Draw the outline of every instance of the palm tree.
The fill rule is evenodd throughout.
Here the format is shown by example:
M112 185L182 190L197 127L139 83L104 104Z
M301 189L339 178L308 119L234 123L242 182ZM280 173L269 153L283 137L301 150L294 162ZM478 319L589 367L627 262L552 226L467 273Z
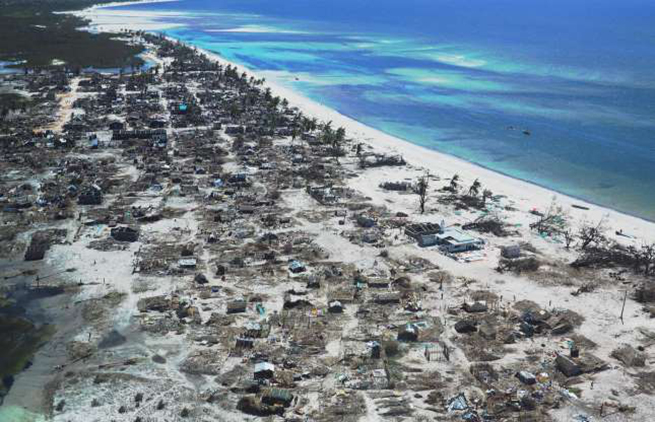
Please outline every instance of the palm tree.
M459 178L458 174L456 174L451 178L450 185L450 190L454 192L457 192L459 189Z
M322 130L322 137L323 143L328 144L332 144L332 141L334 137L334 132L330 126L324 126Z
M346 131L344 127L339 127L334 134L332 141L332 147L334 156L339 164L339 157L341 149L341 144L345 141Z
M302 129L303 133L309 131L309 129L311 125L311 121L310 119L306 117L301 115L300 118L300 125Z
M346 131L344 127L340 127L336 130L335 137L335 141L339 143L340 144L344 142L345 141Z
M324 133L328 133L332 132L332 121L329 121L322 124L321 128L323 132Z
M424 214L425 210L425 206L427 202L428 197L429 185L429 173L427 173L420 178L419 179L415 189L416 193L419 197L419 204L420 214Z
M479 191L481 187L481 182L480 184L479 179L476 178L472 185L470 187L468 193L469 196L476 197L479 193Z

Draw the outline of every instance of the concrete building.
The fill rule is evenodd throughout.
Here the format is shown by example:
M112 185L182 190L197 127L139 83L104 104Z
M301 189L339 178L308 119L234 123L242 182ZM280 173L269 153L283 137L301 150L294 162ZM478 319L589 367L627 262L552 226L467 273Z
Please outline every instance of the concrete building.
M419 235L417 239L420 247L438 246L444 251L450 253L455 253L473 250L481 249L485 243L483 239L474 237L460 229L455 227L446 227L448 228L443 228L437 233Z

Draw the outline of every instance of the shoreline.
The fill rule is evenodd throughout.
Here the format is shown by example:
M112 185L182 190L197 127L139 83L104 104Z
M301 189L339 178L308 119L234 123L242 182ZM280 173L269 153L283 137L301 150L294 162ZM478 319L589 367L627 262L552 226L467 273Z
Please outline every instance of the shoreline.
M495 195L504 195L511 199L522 201L527 208L518 208L522 211L529 211L535 208L544 212L550 205L554 197L558 204L566 208L573 219L578 220L582 219L594 223L606 217L612 224L611 230L622 229L627 233L633 231L645 234L642 229L651 229L649 240L655 240L655 222L588 202L534 183L507 175L451 155L427 148L389 134L358 121L275 82L266 80L265 85L271 89L272 94L288 100L290 105L296 107L306 115L325 121L333 121L335 127L343 126L347 130L348 138L354 138L384 152L403 155L409 164L429 170L436 167L439 175L448 175L458 174L466 182L471 183L478 178L485 187L491 188ZM256 78L261 76L242 65L228 61L217 53L185 42L212 59L224 65L230 65L247 74ZM515 192L528 192L533 189L530 196L520 197ZM587 207L590 210L582 210L572 205ZM182 42L172 37L166 36L170 40ZM625 226L630 226L629 232L625 230Z
M133 1L127 1L123 2L117 1L109 3L105 3L97 4L82 10L106 8L115 7L134 5L138 4L161 3L177 2L181 0L135 0Z
M436 170L435 175L450 177L454 174L459 174L465 185L479 179L485 188L490 188L495 195L503 195L521 202L523 206L520 210L529 211L535 208L542 211L548 208L555 196L559 205L563 206L574 220L583 220L593 223L605 218L613 222L611 231L620 230L629 234L633 232L643 235L645 231L650 231L650 235L645 240L655 241L655 222L642 217L623 212L563 193L545 186L496 171L455 156L414 144L409 141L387 133L358 121L279 83L266 79L265 86L269 87L274 95L287 99L290 105L296 107L308 116L317 118L322 121L333 121L335 127L343 126L347 131L348 137L353 138L386 152L403 155L410 164L430 170ZM250 76L261 78L259 74L243 65L229 61L218 53L161 33L156 28L147 30L163 35L168 39L192 46L213 60L223 65L230 65ZM118 5L97 5L77 12L84 17L88 10L109 9ZM177 1L175 0L146 0L133 3ZM529 196L518 198L516 192L530 192ZM141 22L147 27L153 25L152 21L147 22L148 16L142 16L147 21ZM123 29L134 30L142 29L128 25ZM590 208L586 210L572 207L574 205ZM93 16L85 16L90 20L93 26ZM161 24L163 29L168 28L168 24ZM98 29L108 30L99 25ZM117 20L116 25L120 26L121 22Z

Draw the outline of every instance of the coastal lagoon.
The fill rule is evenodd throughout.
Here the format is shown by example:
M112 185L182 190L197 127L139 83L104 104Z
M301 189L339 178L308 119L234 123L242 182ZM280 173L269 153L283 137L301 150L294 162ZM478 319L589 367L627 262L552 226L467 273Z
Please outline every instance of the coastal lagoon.
M655 72L655 50L655 3L640 0L584 2L580 0L528 2L516 0L454 2L445 0L368 1L358 0L303 1L227 0L184 0L176 2L137 4L112 9L132 11L160 24L161 32L213 52L361 122L408 141L592 202L655 221Z

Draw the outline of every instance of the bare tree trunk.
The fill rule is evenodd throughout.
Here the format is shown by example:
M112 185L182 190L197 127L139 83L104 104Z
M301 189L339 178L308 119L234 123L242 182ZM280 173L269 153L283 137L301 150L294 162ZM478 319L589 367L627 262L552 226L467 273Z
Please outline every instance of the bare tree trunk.
M623 325L624 323L624 318L623 320L624 313L627 297L628 291L626 290L624 295L620 319Z

